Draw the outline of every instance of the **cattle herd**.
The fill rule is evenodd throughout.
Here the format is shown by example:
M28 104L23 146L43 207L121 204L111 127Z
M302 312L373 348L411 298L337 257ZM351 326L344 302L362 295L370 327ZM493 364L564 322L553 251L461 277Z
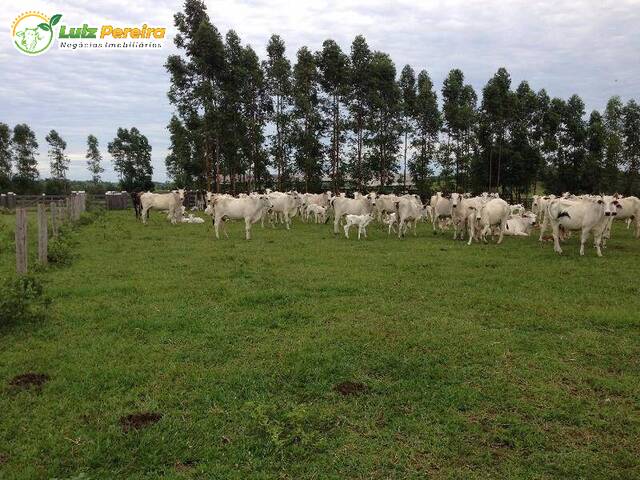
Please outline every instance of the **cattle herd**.
M535 225L540 227L539 241L553 240L555 252L562 253L561 243L575 231L580 233L580 254L584 255L585 244L592 235L597 255L602 256L602 249L611 235L613 220L625 220L628 228L635 222L635 237L640 239L640 200L636 197L626 197L619 195L573 195L566 193L558 197L553 195L533 197L531 211L527 211L522 205L510 205L497 194L484 193L478 196L457 193L445 194L438 192L425 205L418 195L401 195L369 193L365 195L355 192L351 198L344 194L334 195L330 192L318 194L291 192L279 192L267 190L263 193L233 195L206 193L206 204L196 205L192 209L204 208L205 213L212 216L216 238L220 237L220 227L228 238L225 226L228 220L242 220L245 225L245 239L250 240L252 225L258 222L284 225L287 230L291 229L293 218L297 216L304 222L327 223L332 217L334 234L340 233L341 226L348 239L350 227L358 227L358 239L366 235L366 228L373 220L387 228L388 236L393 232L402 238L411 227L415 236L418 221L430 222L434 233L453 228L453 239L467 240L469 246L474 241L488 243L488 236L497 237L497 245L502 242L504 236L528 236ZM132 197L137 217L146 224L150 210L166 211L171 223L203 223L202 219L191 214L185 216L185 190L176 190L169 193L133 193ZM544 236L550 228L552 236Z

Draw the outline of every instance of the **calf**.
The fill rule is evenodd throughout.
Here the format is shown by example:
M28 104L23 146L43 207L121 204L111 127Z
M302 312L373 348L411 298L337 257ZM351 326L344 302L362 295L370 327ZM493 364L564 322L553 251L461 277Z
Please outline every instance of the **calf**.
M330 203L334 211L334 234L339 234L339 223L342 217L346 215L365 215L371 213L376 204L376 194L372 192L365 196L359 195L358 198L334 197L331 199Z
M358 226L358 241L363 233L365 238L367 238L366 227L373 219L373 215L371 213L360 215L346 214L346 223L344 227L345 238L350 238L348 233L351 226L356 225Z

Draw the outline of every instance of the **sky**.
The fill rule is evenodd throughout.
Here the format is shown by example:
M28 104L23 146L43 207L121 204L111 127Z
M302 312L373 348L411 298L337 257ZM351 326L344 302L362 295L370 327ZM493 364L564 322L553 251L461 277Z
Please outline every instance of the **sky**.
M372 49L390 53L399 73L405 64L428 71L438 90L450 69L459 67L479 94L484 84L502 66L510 72L514 89L524 79L536 90L545 88L550 96L566 98L577 92L586 103L587 113L594 109L602 110L610 96L620 95L624 101L640 98L640 0L511 1L507 0L415 0L411 1L347 0L330 1L232 0L206 2L211 20L223 34L232 28L264 58L269 35L277 33L286 41L287 55L293 60L301 45L317 51L325 39L332 38L347 52L355 35L363 34ZM163 0L114 0L58 2L0 0L0 22L5 32L0 38L0 121L11 126L25 122L35 130L40 147L39 168L42 178L50 176L45 136L53 128L67 141L70 160L69 179L89 179L85 157L87 135L97 135L105 161L104 180L117 180L107 148L118 127L137 127L152 144L153 180L166 181L164 161L169 148L168 123L173 110L166 96L170 80L163 66L168 55L175 53L173 14L182 9L182 1ZM12 21L26 10L39 10L50 16L59 12L67 25L150 25L167 28L167 38L162 49L141 51L65 51L54 46L40 57L26 57L14 48L9 32Z

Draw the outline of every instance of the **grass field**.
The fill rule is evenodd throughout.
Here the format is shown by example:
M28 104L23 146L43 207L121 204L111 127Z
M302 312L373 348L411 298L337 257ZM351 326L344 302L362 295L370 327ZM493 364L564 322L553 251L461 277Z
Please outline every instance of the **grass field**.
M291 231L254 228L252 242L243 241L242 224L229 225L230 240L214 241L211 224L171 226L157 213L147 227L136 223L131 212L113 212L75 232L77 257L70 267L48 269L40 275L53 302L48 320L39 324L13 327L0 333L0 479L69 478L83 474L92 479L222 478L343 479L433 478L640 479L640 242L621 226L600 259L590 245L586 257L579 257L576 237L569 241L562 258L533 238L507 238L502 246L452 242L450 233L435 237L427 224L418 225L418 238L389 238L380 228L370 227L368 242L333 237L330 225L295 224ZM27 371L48 374L49 380L40 388L11 388L10 379ZM121 418L137 412L160 413L162 418L144 428L123 428ZM2 276L14 269L13 253L5 249L0 255Z

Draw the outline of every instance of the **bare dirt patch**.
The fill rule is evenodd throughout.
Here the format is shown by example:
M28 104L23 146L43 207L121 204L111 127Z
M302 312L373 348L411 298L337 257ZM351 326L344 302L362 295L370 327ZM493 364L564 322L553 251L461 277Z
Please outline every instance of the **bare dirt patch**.
M358 382L346 381L335 385L333 389L340 394L344 396L351 396L364 394L369 391L369 387L365 384Z
M124 432L128 432L131 430L139 430L156 423L161 419L163 415L157 412L140 412L121 417L120 422L121 427Z
M9 383L10 386L17 388L23 389L27 389L33 386L37 388L41 388L43 384L47 382L50 378L48 375L40 373L29 372L27 373L21 374L14 377Z

